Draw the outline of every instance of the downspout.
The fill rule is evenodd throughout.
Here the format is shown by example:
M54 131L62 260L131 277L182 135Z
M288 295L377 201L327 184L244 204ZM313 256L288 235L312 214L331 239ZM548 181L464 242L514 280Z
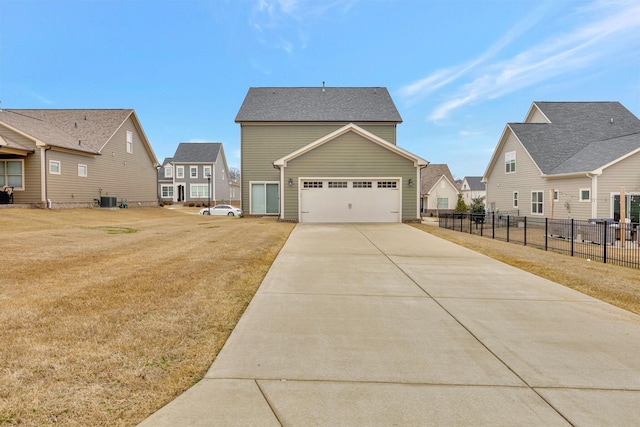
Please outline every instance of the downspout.
M42 187L41 194L41 198L47 208L51 209L51 204L48 198L48 192L47 169L47 152L51 149L50 145L49 147L43 149L42 166L41 165L42 177L41 183Z
M280 193L279 198L280 198L279 202L280 208L279 219L282 220L284 219L284 168L280 168L279 166L274 163L272 163L272 165L275 169L279 169L280 173L280 180L279 189ZM266 187L265 190L266 192Z
M422 212L421 205L423 209L424 208L423 203L424 201L421 193L422 187L421 182L422 170L428 167L428 164L419 168L418 167L416 184L417 186L417 204L418 216L416 216L422 220Z
M597 175L587 173L587 176L592 179L591 198L591 218L597 218L598 207L597 203L598 199L598 188Z

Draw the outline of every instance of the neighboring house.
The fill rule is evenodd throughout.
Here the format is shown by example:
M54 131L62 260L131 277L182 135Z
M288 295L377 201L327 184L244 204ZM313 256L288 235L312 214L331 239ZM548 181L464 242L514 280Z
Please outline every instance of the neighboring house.
M98 200L115 200L117 204L125 200L131 205L157 205L156 179L158 162L133 109L75 109L71 110L27 109L1 109L0 114L0 188L13 187L13 203L52 208L94 206Z
M421 178L421 190L422 204L421 209L423 215L432 216L437 216L443 213L452 213L456 207L459 191L447 164L429 164L426 168L422 169Z
M242 210L249 215L273 215L282 220L301 222L395 222L419 220L419 169L428 162L396 145L396 127L402 120L386 88L378 87L326 87L287 88L277 87L250 88L235 120L241 128Z
M161 202L186 202L209 203L213 206L217 203L230 203L230 186L231 182L222 143L202 143L180 143L173 157L165 159L161 167L158 171L158 193Z
M511 123L507 124L486 170L483 180L487 187L487 205L490 210L515 213L522 216L536 216L563 219L620 218L620 195L625 194L626 208L625 217L637 223L640 215L640 120L618 102L534 102L530 108L523 123Z
M471 204L474 199L483 198L486 203L486 187L482 180L482 176L468 176L464 177L459 186L461 192L463 196L463 199L468 206Z

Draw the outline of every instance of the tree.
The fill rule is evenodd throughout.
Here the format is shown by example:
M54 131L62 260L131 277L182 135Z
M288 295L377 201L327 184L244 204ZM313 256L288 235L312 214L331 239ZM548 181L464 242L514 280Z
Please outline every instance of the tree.
M484 214L485 212L484 199L484 195L483 197L479 197L472 199L472 203L468 206L472 213L477 214Z
M459 213L465 213L469 210L466 204L463 199L463 196L460 192L457 197L458 197L456 206L454 210L454 212Z
M240 181L241 176L240 169L236 167L231 167L229 168L229 172L231 179L231 181L236 181L234 182Z

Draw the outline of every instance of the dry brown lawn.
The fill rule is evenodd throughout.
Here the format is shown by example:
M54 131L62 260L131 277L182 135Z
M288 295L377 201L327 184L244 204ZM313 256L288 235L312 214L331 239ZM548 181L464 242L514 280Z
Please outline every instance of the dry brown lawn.
M0 425L56 425L75 426L102 425L133 426L201 379L225 342L293 228L293 224L255 218L236 219L195 215L196 209L141 208L122 210L42 210L0 209L0 252L2 259L0 283ZM640 314L639 270L611 266L425 225L415 225L421 229Z
M165 404L202 378L248 304L293 227L270 219L205 217L181 210L140 208L121 210L52 210L0 209L0 249L2 268L0 277L0 425L134 425Z
M504 242L466 233L440 228L435 224L415 224L416 227L427 232L524 270L574 289L627 310L640 314L640 270L592 261L563 254L556 253L520 244Z

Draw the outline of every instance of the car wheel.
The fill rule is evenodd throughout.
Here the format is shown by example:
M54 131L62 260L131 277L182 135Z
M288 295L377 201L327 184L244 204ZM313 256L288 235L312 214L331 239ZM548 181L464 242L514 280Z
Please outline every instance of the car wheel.
M234 215L234 213L232 212L230 212L226 215L229 216L233 217Z
M206 210L208 211L204 211L203 214L204 215L211 215L210 211Z

